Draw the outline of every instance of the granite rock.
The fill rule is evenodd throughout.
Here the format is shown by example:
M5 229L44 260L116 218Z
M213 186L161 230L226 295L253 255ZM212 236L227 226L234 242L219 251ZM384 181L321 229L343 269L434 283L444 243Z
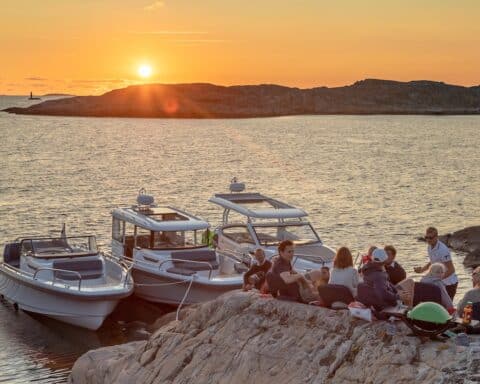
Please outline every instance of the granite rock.
M393 336L386 335L384 321L369 323L351 317L348 311L336 311L318 307L266 298L254 293L230 292L213 301L198 305L192 310L184 312L184 319L177 321L161 322L148 341L141 341L89 351L77 360L72 370L69 382L75 384L143 383L147 384L172 383L229 383L233 384L258 383L405 383L420 382L425 383L448 382L449 373L464 356L457 352L453 342L426 341L409 335L409 330L402 322L397 322L397 333Z

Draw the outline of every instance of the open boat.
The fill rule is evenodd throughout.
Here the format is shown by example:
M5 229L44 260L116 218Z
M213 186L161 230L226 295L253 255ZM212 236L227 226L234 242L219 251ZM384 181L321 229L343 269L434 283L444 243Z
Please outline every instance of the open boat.
M93 330L98 329L109 314L113 311L119 300L130 295L133 290L133 282L128 267L110 257L106 257L97 250L95 236L69 237L63 236L58 238L44 237L30 237L20 238L6 245L4 249L4 257L0 265L0 294L12 302L16 308L44 315L77 326Z
M191 304L211 300L228 291L240 288L243 282L242 274L245 266L227 255L220 255L208 245L210 232L208 223L182 210L169 206L156 206L153 198L142 189L137 199L138 204L130 207L119 208L112 210L112 255L117 258L131 262L136 295L148 301L172 304Z
M268 259L277 254L277 248L280 242L289 239L295 244L295 257L292 263L295 268L301 270L315 269L325 265L330 266L335 255L335 251L324 245L311 223L306 219L308 215L305 211L288 204L258 193L243 192L245 188L244 183L240 183L234 178L230 186L230 193L215 194L209 201L218 205L223 208L222 224L216 230L218 251L232 255L248 263L249 255L257 248L263 248Z

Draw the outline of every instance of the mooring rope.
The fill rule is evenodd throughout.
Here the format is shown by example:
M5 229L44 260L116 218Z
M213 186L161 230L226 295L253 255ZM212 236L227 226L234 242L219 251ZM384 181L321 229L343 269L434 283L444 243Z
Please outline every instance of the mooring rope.
M183 280L178 282L162 283L134 283L135 286L139 286L139 287L143 286L152 287L159 286L157 287L164 286L177 285L184 284L190 281L190 279L186 280Z
M184 296L177 309L176 316L176 321L180 320L179 319L179 313L182 306L187 297L194 280L194 278L192 275L190 282L190 283L186 291Z

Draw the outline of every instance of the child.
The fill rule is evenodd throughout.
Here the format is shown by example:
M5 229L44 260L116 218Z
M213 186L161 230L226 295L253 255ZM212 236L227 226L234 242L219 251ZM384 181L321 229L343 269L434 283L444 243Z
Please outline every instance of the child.
M324 266L319 269L308 271L310 272L305 273L305 281L299 281L299 288L300 294L302 301L306 303L315 302L321 301L318 291L318 287L322 285L328 284L330 276L329 268Z

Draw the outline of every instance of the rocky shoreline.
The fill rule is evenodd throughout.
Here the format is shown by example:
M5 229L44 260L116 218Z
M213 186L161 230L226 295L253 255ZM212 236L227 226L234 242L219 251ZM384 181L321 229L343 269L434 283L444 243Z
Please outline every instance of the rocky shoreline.
M147 341L140 341L89 351L75 363L69 380L70 384L157 383L290 383L455 383L475 375L480 357L465 349L461 350L450 340L444 342L425 340L408 335L410 330L402 323L398 322L396 335L390 337L385 331L385 322L379 321L368 323L351 317L348 311L337 311L264 297L258 294L233 291L213 301L183 310L181 321L158 322L159 327Z
M24 108L6 108L6 112L20 114L70 116L115 117L205 118L244 118L298 115L333 114L480 114L480 86L466 87L446 84L442 82L426 81L403 82L386 80L366 79L347 86L330 88L322 87L303 89L268 84L237 86L221 86L203 83L185 84L152 84L138 85L110 91L100 96L79 96L47 101Z
M480 265L480 226L474 226L470 227L467 227L461 230L438 237L449 247L457 251L464 252L467 254L463 262L465 266L473 268Z

